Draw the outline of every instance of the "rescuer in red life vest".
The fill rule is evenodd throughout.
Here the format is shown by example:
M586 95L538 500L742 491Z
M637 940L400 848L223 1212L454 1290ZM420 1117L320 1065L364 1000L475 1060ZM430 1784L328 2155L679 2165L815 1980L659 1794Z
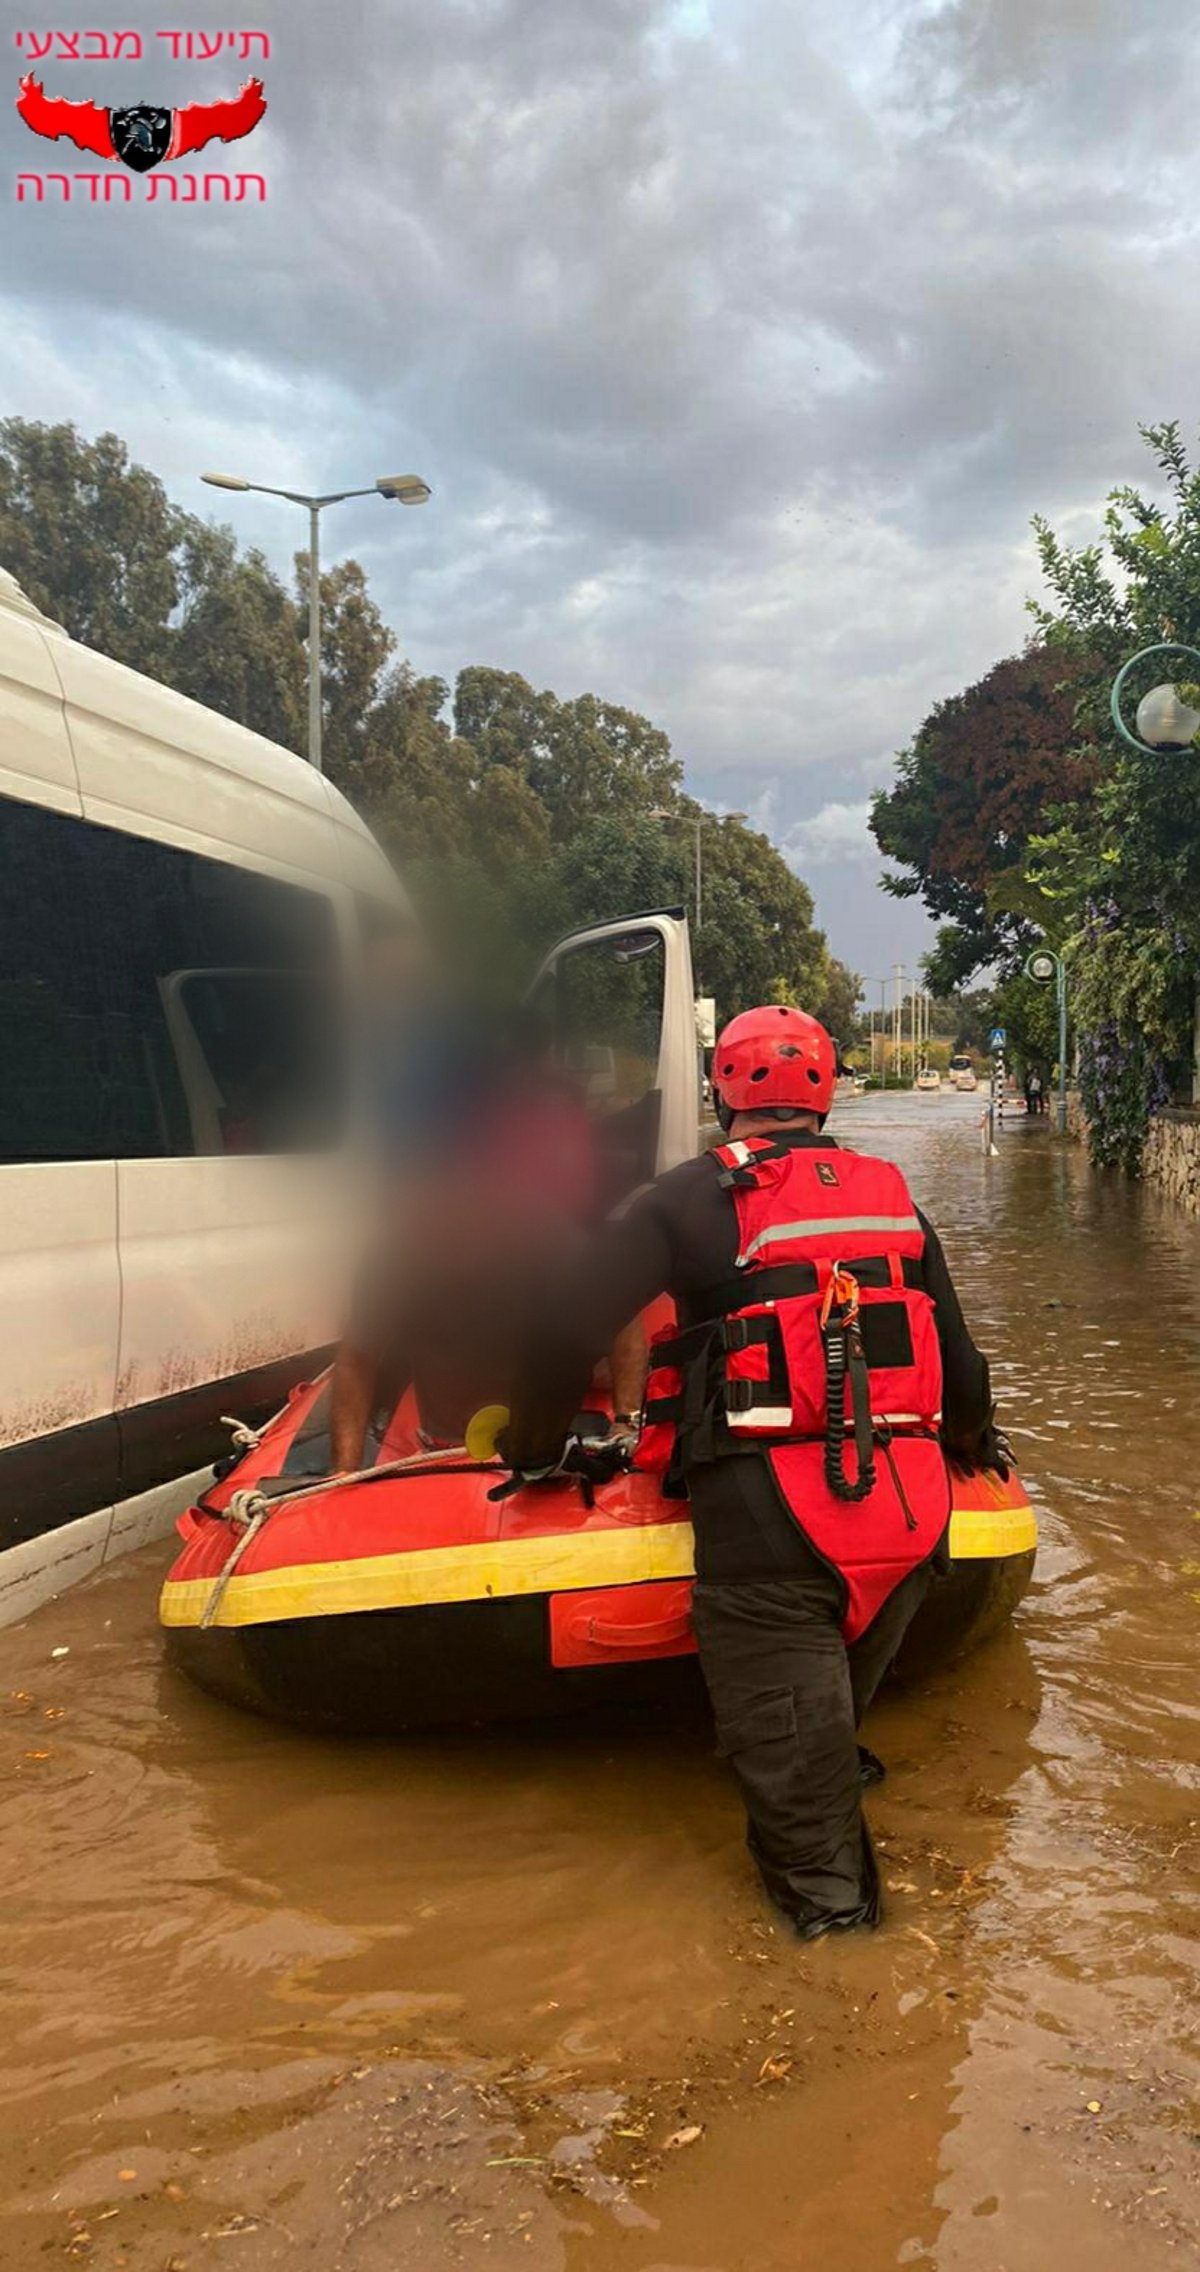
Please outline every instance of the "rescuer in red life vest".
M944 1554L951 1502L946 1456L998 1464L987 1365L969 1337L937 1237L891 1162L842 1150L823 1132L838 1073L834 1043L817 1021L794 1009L768 1005L736 1017L718 1039L711 1077L725 1144L667 1173L606 1227L574 1265L526 1350L503 1452L514 1467L531 1473L555 1460L599 1349L660 1293L673 1296L678 1322L654 1343L637 1463L662 1473L664 1491L689 1497L695 1536L694 1626L722 1754L730 1760L748 1812L750 1847L770 1894L804 1937L879 1920L880 1882L861 1806L861 1783L882 1769L857 1747L857 1728Z

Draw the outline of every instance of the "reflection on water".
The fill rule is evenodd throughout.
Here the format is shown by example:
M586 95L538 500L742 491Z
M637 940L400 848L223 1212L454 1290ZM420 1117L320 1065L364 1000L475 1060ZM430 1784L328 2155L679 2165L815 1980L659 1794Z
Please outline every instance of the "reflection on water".
M889 1924L877 1937L801 1951L772 1929L747 1871L737 1808L701 1719L339 1748L227 1713L162 1672L153 1618L161 1551L135 1557L0 1639L0 1853L5 1899L0 2258L7 2272L70 2260L147 2272L309 2265L333 2272L435 2271L467 2260L584 2271L793 2267L835 2251L842 2272L899 2265L1015 2272L1182 2263L1195 2243L1196 2062L1187 2027L1196 1992L1198 1711L1194 1663L1200 1303L1196 1227L1152 1197L1099 1181L1041 1125L1005 1132L998 1160L981 1156L976 1099L862 1099L839 1110L843 1135L897 1157L939 1227L1039 1507L1044 1539L1036 1587L1014 1630L960 1669L882 1703L871 1732L892 1772L872 1804L890 1890Z

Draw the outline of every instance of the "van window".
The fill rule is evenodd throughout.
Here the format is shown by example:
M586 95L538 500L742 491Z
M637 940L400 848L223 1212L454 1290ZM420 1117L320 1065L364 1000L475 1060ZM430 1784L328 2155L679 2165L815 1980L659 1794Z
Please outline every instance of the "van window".
M630 932L566 946L553 969L554 1017L560 1055L602 1110L638 1100L656 1087L664 1003L665 951L660 933L631 927Z
M107 1078L106 1001L86 925L74 821L36 806L0 798L0 1159L11 1162L111 1156L115 1126Z
M323 896L232 865L6 798L0 801L0 1159L16 1161L319 1149L337 1139L343 1089L333 906Z

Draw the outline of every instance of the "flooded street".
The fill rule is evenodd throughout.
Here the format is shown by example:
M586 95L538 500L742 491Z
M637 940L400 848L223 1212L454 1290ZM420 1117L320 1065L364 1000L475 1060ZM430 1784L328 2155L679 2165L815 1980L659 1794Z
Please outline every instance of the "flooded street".
M838 1108L835 1133L898 1159L939 1228L1040 1517L1036 1583L1011 1632L918 1689L888 1691L867 1729L890 1774L869 1805L890 1890L881 1933L802 1949L772 1923L744 1854L739 1806L703 1717L351 1746L312 1741L222 1708L163 1670L154 1609L169 1546L132 1556L0 1637L0 1864L4 1901L0 2266L16 2272L67 2262L148 2272L433 2272L465 2263L571 2272L794 2272L798 2268L1120 2272L1194 2260L1200 2233L1200 2073L1195 2040L1200 1874L1200 1723L1195 1640L1200 1571L1200 1227L1151 1194L1102 1182L1042 1124L1006 1131L996 1160L980 1156L977 1097L861 1098Z

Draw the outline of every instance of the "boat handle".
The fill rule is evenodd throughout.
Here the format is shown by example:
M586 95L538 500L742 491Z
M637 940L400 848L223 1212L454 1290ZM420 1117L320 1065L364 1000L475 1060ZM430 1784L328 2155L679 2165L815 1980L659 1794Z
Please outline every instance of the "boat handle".
M663 1646L689 1639L693 1633L690 1613L686 1611L673 1617L624 1625L612 1624L591 1616L580 1617L571 1622L572 1637L602 1649L623 1650L633 1647Z

